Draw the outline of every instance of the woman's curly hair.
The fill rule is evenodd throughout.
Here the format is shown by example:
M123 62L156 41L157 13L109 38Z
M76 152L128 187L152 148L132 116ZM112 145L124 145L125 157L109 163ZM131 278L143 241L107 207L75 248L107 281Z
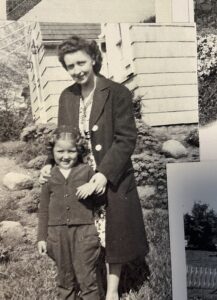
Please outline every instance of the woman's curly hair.
M79 131L78 130L78 129L70 127L71 126L62 125L58 127L57 127L53 133L53 135L51 139L49 141L47 146L47 150L51 152L53 152L53 149L57 141L63 139L72 141L75 145L78 154L78 158L79 162L83 162L83 158L87 153L87 143L85 139L81 136Z
M91 41L87 40L76 35L73 35L72 37L64 41L59 45L58 50L58 56L59 60L64 68L67 70L66 64L65 63L64 58L66 54L73 53L80 50L85 52L96 62L93 66L93 70L96 75L98 74L101 68L102 64L102 56L98 46L95 40L91 40Z

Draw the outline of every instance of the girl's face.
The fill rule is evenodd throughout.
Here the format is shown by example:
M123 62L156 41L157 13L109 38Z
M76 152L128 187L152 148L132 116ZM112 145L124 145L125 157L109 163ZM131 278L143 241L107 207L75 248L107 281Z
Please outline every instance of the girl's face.
M78 154L75 145L71 140L60 139L56 141L53 151L55 161L58 166L64 169L69 169L75 165L77 161L78 157Z
M69 53L64 56L64 59L67 70L70 75L75 82L81 85L86 85L91 82L92 79L93 81L94 75L93 66L95 63L91 57L84 51L80 50L73 53Z

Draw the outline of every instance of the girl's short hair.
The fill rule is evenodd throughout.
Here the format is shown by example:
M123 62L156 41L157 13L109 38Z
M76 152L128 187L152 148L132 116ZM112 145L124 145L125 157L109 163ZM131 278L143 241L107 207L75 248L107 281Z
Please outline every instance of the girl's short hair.
M55 145L58 140L65 140L69 141L69 140L73 142L76 148L78 155L79 161L82 162L83 160L83 156L85 156L87 152L87 147L86 142L81 136L79 131L75 128L69 127L71 126L62 125L58 127L57 127L53 133L53 135L48 144L48 145L47 149L52 152Z
M58 50L58 56L59 60L64 68L67 70L67 68L64 59L65 55L67 54L76 52L80 50L84 51L96 62L93 66L93 70L95 74L98 74L101 68L102 64L102 56L98 46L95 40L91 40L91 41L87 40L76 35L73 35L72 37L64 41L59 45Z

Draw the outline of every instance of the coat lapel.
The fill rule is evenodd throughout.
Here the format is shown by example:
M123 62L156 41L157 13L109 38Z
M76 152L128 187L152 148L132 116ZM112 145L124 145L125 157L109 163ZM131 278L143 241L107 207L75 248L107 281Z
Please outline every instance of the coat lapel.
M93 97L93 102L90 117L89 124L90 130L96 122L100 116L103 110L105 104L108 98L109 93L109 89L107 88L109 85L109 81L107 80L102 76L98 77L97 78L96 88Z
M70 114L70 119L72 120L71 124L75 127L77 128L79 123L79 113L80 101L81 93L79 85L76 85L76 84L72 86L72 97L71 101L69 101L68 113Z

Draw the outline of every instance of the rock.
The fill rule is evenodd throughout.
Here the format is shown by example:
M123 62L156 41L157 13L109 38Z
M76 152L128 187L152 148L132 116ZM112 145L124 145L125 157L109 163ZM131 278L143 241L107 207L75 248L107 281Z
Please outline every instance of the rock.
M18 222L12 221L2 221L0 224L0 233L1 243L2 241L4 245L8 246L12 246L18 245L22 242L25 235L25 231L23 226Z
M138 186L137 188L139 196L139 198L145 201L149 200L151 198L155 195L156 191L156 190L155 186L147 185L143 186Z
M165 142L164 142L162 147L162 151L165 155L170 157L177 158L184 157L188 155L187 149L179 142L175 140L169 140Z
M37 169L37 170L41 169L44 165L47 158L47 156L45 155L41 155L39 156L38 156L30 161L28 163L26 167L29 168Z
M36 127L37 129L36 125L30 125L32 126L25 127L22 131L20 137L21 141L25 141L25 142L29 140L34 137L36 132Z
M19 190L30 189L32 188L34 183L31 177L27 175L22 174L13 172L10 172L6 174L3 179L3 185L7 187L8 189L13 190Z

